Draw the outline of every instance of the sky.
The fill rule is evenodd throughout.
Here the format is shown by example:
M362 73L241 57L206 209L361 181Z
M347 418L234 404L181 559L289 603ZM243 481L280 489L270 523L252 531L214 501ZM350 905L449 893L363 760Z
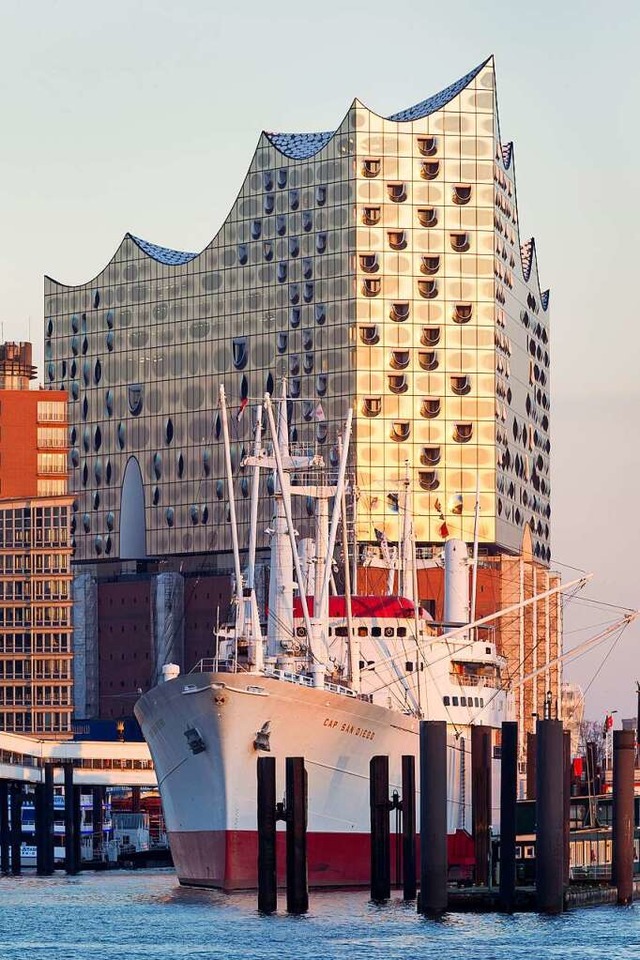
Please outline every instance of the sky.
M214 0L111 0L101 3L79 0L0 1L0 340L31 339L42 367L42 276L72 284L87 281L107 263L126 231L159 244L199 252L217 232L240 187L261 129L287 132L335 129L355 96L382 115L398 111L442 89L493 53L496 59L502 140L514 140L521 237L535 236L542 284L551 288L553 565L569 578L577 567L595 574L582 596L628 607L640 607L638 480L640 473L640 308L631 286L638 274L640 125L638 121L640 6L637 2L470 0L439 4L324 1L317 5L287 0L224 5ZM587 715L596 720L617 709L617 719L635 715L635 681L640 679L640 626L639 622L565 669L565 678L587 687ZM565 607L565 647L573 646L616 616L616 611L576 599Z

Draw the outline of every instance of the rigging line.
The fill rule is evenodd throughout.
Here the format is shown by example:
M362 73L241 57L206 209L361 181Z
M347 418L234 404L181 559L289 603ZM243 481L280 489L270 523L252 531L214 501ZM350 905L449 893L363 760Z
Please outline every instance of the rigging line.
M604 607L627 613L628 612L636 612L632 609L624 606L594 599L585 596L577 597L580 602L598 607Z
M450 653L434 661L428 661L420 638L416 635L415 640L418 653L425 665L428 674L439 698L443 705L450 725L454 728L455 736L459 738L460 734L458 726L452 715L450 708L444 701L443 695L432 670L432 665L450 658ZM433 637L434 640L440 641L442 637ZM410 629L415 629L415 624L411 624Z

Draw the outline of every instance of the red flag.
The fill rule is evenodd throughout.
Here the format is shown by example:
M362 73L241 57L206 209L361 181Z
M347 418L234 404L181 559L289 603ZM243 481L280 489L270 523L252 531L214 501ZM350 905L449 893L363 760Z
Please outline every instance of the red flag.
M449 531L446 522L443 522L440 527L439 529L439 533L441 537L441 538L446 539L449 535Z
M240 422L244 414L246 408L248 404L248 398L246 397L241 400L240 405L236 417L237 422Z

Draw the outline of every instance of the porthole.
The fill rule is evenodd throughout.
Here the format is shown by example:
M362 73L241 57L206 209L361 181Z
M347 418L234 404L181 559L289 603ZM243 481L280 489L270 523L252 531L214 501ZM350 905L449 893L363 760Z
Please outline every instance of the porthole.
M440 171L440 164L438 160L429 160L421 163L420 168L420 174L421 178L429 181L435 179L438 175Z
M432 350L427 351L419 351L418 356L419 366L426 371L432 371L438 368L439 363L437 351Z
M421 258L420 271L427 276L435 275L439 270L440 266L440 255L427 255L422 257Z
M455 204L462 205L468 204L471 198L472 192L472 188L470 184L458 184L453 186L452 195L452 199Z
M426 446L422 448L420 459L420 462L426 466L435 466L440 462L441 456L441 450L440 446Z
M464 303L460 302L455 304L453 312L453 318L454 322L462 324L462 323L466 323L471 319L473 312L473 305L470 303Z
M119 448L122 450L125 448L126 434L126 429L124 423L119 423L117 430L117 440Z
M248 341L247 337L238 337L233 339L232 344L232 357L235 368L239 370L244 368L246 366L248 359Z
M360 266L362 271L366 273L376 273L379 269L378 255L374 253L360 254Z
M409 301L403 301L401 302L395 302L391 304L390 316L393 321L398 322L403 322L408 319L410 312L410 306Z
M470 377L466 375L455 375L451 377L451 388L453 393L459 396L467 395L471 389L471 384Z
M177 459L177 474L178 478L182 478L184 474L184 458L181 452Z
M391 423L390 438L396 442L406 441L409 437L411 432L410 421L406 420L396 420Z
M108 512L106 516L106 525L108 530L111 531L113 530L115 521L114 512Z
M363 415L369 418L377 417L381 413L382 407L382 401L381 397L365 397L362 402L362 411Z
M432 279L427 279L425 280L418 280L418 291L421 297L425 299L432 299L436 297L438 293L438 288L436 280Z
M439 343L441 336L441 328L438 326L423 326L420 341L423 346L434 346Z
M398 251L405 249L407 245L406 232L402 230L395 229L387 231L388 244L391 249Z
M379 342L380 338L377 325L361 325L359 328L360 339L364 344L372 346Z
M164 429L165 437L165 442L170 445L174 436L174 428L172 418L168 417L165 423L165 431Z
M94 434L93 445L96 452L100 449L102 442L102 436L101 429L98 424L95 428Z
M466 422L459 422L454 425L453 438L456 442L465 443L472 439L473 432L473 427L472 423Z
M365 297L371 297L378 296L381 290L381 280L378 278L365 278L362 282L362 292Z
M363 208L362 219L363 224L370 226L376 225L379 223L381 216L381 208L378 206L366 206Z
M391 182L387 184L387 192L389 199L393 202L397 203L405 201L407 197L407 190L405 182Z
M428 208L419 208L417 211L418 220L421 225L428 228L437 226L438 218L436 209L430 207Z
M393 350L391 353L389 362L393 369L398 370L403 370L408 367L410 360L410 354L409 350Z
M158 452L154 453L152 460L153 472L156 479L160 479L162 475L162 459L160 454Z
M420 409L421 416L427 419L433 419L439 415L441 408L441 398L430 397L422 399Z
M437 139L433 136L428 136L424 137L417 137L417 143L418 149L421 154L428 157L435 155L437 151Z
M165 513L165 518L167 526L171 527L174 525L175 517L174 509L172 507L168 507Z
M390 391L396 395L400 395L406 393L408 389L408 384L406 380L406 376L403 374L395 374L391 375L388 375L388 386Z
M362 165L362 172L364 177L369 178L377 177L380 173L381 169L381 158L364 158Z
M422 489L428 491L436 490L439 486L439 479L437 471L433 470L420 470L418 473L419 484Z
M469 234L465 231L456 231L450 233L450 243L453 250L459 253L468 251L470 248L470 239Z

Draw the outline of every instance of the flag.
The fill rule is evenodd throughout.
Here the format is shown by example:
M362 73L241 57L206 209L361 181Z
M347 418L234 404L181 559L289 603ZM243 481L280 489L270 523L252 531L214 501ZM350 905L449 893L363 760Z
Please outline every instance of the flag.
M326 417L321 403L319 402L316 407L314 416L317 421L325 421Z
M452 499L450 503L449 509L452 514L457 515L461 515L463 511L463 499L462 494L456 494Z
M439 529L439 534L442 539L446 539L449 535L448 527L445 520L441 525Z
M242 419L246 408L248 404L248 398L246 397L241 400L240 405L237 412L236 417L237 422L240 422Z

